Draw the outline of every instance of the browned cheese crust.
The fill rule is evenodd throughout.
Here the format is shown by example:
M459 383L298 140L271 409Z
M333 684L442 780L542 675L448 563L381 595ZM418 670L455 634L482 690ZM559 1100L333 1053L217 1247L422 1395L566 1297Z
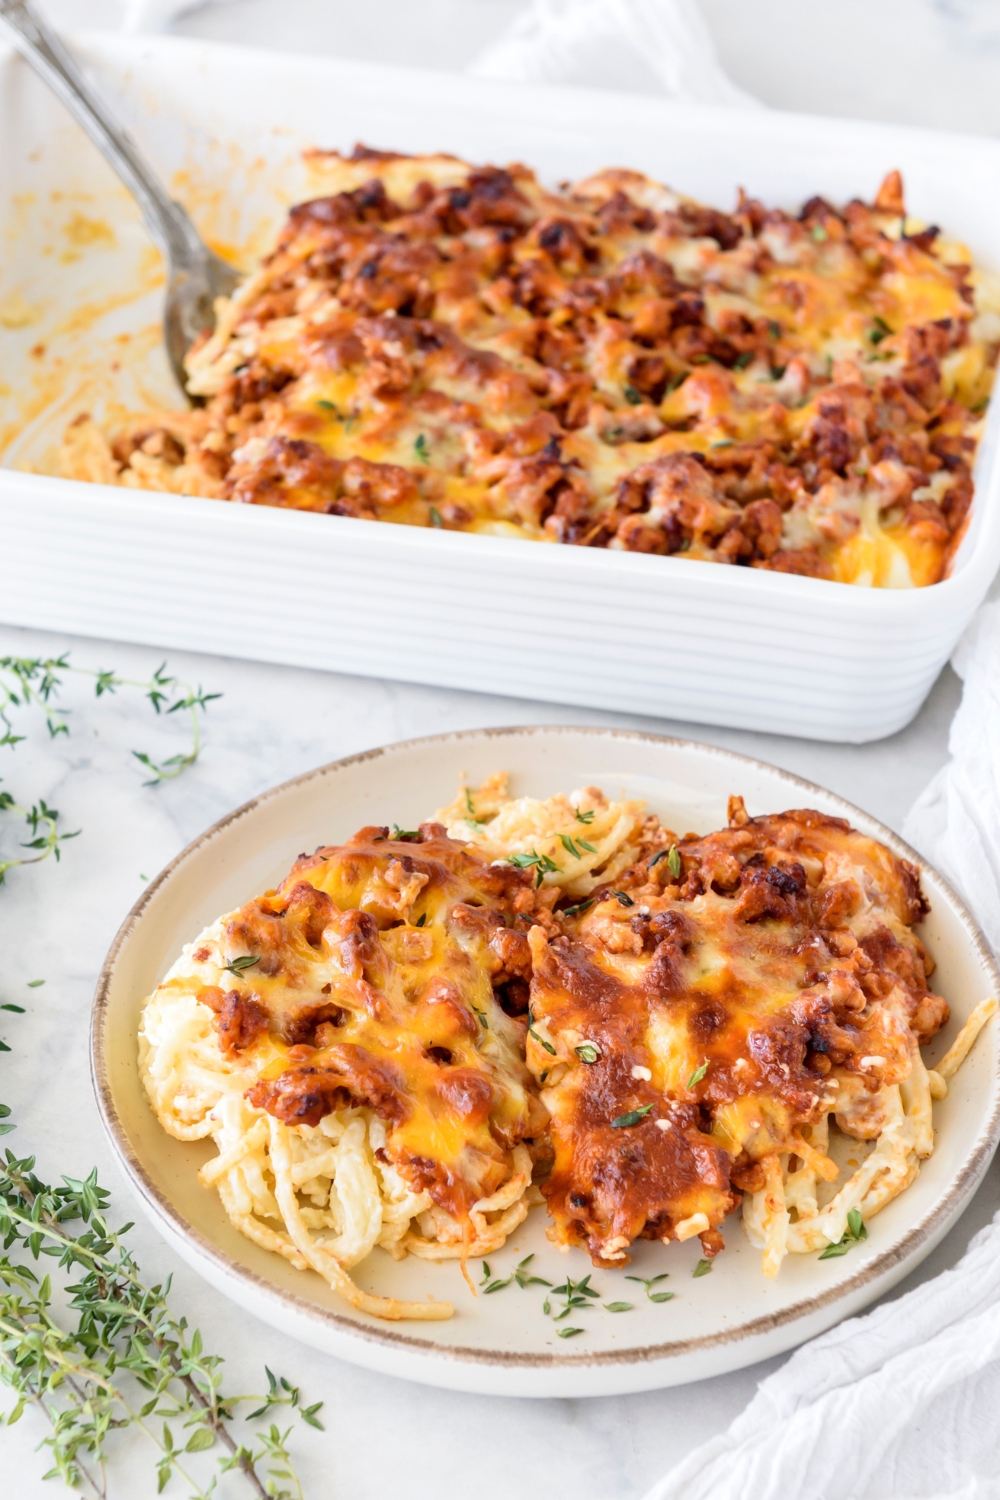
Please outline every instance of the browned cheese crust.
M873 204L812 199L796 215L741 195L733 214L708 209L629 171L611 170L558 192L545 190L526 167L472 167L447 157L412 159L358 148L350 158L318 154L313 165L342 189L293 208L274 251L237 296L216 337L191 357L192 390L208 398L201 412L148 415L125 426L97 457L92 423L68 434L65 472L84 477L342 516L692 558L880 586L925 586L943 577L973 497L971 470L997 349L976 323L967 253L907 221L899 175L890 173Z
M909 1076L913 1048L933 1036L948 1018L948 1005L926 987L932 962L911 928L926 911L916 869L837 818L805 810L748 820L740 799L733 799L730 827L707 836L681 838L670 856L662 832L640 861L570 924L572 934L548 940L535 929L528 1059L550 1113L554 1164L544 1190L558 1242L586 1247L598 1264L622 1264L635 1238L683 1239L690 1220L708 1256L723 1248L717 1227L736 1202L732 1189L759 1191L762 1159L794 1151L802 1129L833 1108L841 1128L863 1140L879 1134L881 1091Z
M231 989L203 985L196 997L214 1011L217 1034L225 1053L260 1054L264 1066L246 1098L287 1125L318 1125L323 1116L344 1105L370 1106L388 1127L386 1155L415 1191L427 1191L435 1203L461 1221L510 1174L510 1149L539 1132L545 1118L523 1065L523 1022L505 1015L499 1002L518 982L526 993L530 949L517 921L526 929L538 902L526 875L510 866L492 867L447 837L439 824L425 824L418 830L393 838L387 828L365 827L346 844L301 857L281 886L244 906L224 923L223 947L255 961L234 976ZM209 958L207 948L193 952L195 963Z

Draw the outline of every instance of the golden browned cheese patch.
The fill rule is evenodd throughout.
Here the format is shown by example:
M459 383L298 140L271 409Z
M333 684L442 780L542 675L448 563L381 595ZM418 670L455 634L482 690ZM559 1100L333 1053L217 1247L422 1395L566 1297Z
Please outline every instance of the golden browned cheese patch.
M742 195L731 215L704 207L634 172L613 169L553 192L523 166L471 166L449 157L405 157L358 148L352 157L313 153L319 196L292 209L273 253L222 309L216 333L189 357L190 390L208 403L195 413L147 413L108 438L84 419L68 431L62 464L67 475L339 516L705 560L883 587L925 586L942 578L964 529L973 491L972 466L993 377L1000 322L964 249L906 217L898 174L891 174L875 202L836 206L815 197L793 214Z
M810 1150L802 1135L832 1111L842 1129L865 1140L879 1135L886 1091L910 1077L916 1049L948 1020L948 1005L928 989L929 958L911 928L926 911L915 869L840 820L806 810L750 820L734 798L731 827L702 838L690 835L669 848L661 833L637 863L568 924L572 935L551 938L534 928L528 1061L551 1116L554 1165L544 1189L558 1242L585 1246L599 1264L622 1264L634 1238L684 1239L698 1233L709 1256L723 1247L717 1228L736 1201L732 1189L761 1190L761 1162Z
M315 1126L338 1106L369 1106L389 1130L385 1153L412 1186L460 1220L510 1176L511 1148L536 1133L545 1119L523 1064L523 1023L505 1013L498 1000L528 972L528 946L525 937L505 927L517 901L530 912L535 900L526 876L514 868L493 868L446 836L440 825L429 824L399 839L384 828L365 828L345 845L302 858L279 888L247 904L226 921L222 945L237 967L228 996L217 986L205 986L197 997L213 1009L222 1047L259 1061L258 1075L246 1098L289 1126Z

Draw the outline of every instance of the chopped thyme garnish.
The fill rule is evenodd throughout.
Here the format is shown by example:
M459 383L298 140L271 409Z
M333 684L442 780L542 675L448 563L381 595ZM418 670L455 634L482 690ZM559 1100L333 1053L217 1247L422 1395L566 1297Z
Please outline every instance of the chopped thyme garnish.
M787 366L783 364L784 365L775 366L771 371L771 379L777 382L784 376Z
M698 1083L704 1079L711 1063L707 1059L691 1073L687 1083L687 1089L690 1090Z
M534 1028L530 1024L527 1030L527 1034L533 1038L543 1049L553 1056L557 1055L556 1050L547 1040L540 1036Z
M618 1301L606 1304L603 1304L604 1309L612 1313L619 1313L633 1309L633 1304L623 1301Z
M538 1034L534 1029L534 1018L531 1010L529 1007L527 1034L530 1036L551 1055L556 1056L556 1049L545 1039Z
M426 921L426 912L421 914L417 920L414 925L417 927L423 927Z
M596 809L586 811L576 810L575 814L577 821L583 824L591 824L596 814Z
M552 1284L545 1279L526 1272L525 1268L534 1257L534 1252L527 1256L514 1268L513 1277L518 1286L523 1289L530 1285L535 1284L551 1287Z
M654 1105L650 1104L624 1113L611 1121L611 1128L623 1128L637 1125L652 1109Z
M477 1007L473 1006L473 1008L483 1028L489 1030L487 1017L483 1011Z
M490 819L486 818L480 818L476 815L468 786L464 790L465 804L469 815L466 821L478 826Z
M712 1268L712 1261L702 1258L698 1262L692 1274L694 1278L699 1278L711 1272Z
M565 834L559 834L560 840L565 850L575 859L580 859L582 855L571 837Z
M425 465L430 463L430 454L427 439L425 435L422 433L417 436L414 445L415 452L418 460Z
M27 987L32 988L43 986L47 982L43 979L36 979L27 983Z
M259 956L248 955L244 955L232 959L223 966L224 971L232 972L235 975L239 975L260 962Z
M753 361L754 357L753 351L743 351L734 362L734 368L740 369L744 369Z
M338 409L334 403L325 399L317 399L315 404L322 409L332 412L339 418L340 416Z
M533 850L529 853L517 853L507 858L509 863L521 869L533 868L537 868L536 888L541 886L544 874L558 872L559 867L549 856Z
M596 847L583 839L577 838L576 842L579 848L596 854L598 852Z
M585 1331L581 1328L575 1327L567 1327L557 1330L557 1336L564 1339L577 1335Z
M592 1064L596 1062L600 1055L600 1050L596 1044L591 1041L585 1041L574 1048L578 1057L586 1064Z
M592 1272L588 1273L580 1282L574 1283L569 1277L562 1285L552 1288L550 1295L546 1297L542 1310L556 1322L563 1320L572 1310L583 1310L591 1307L594 1303L586 1301L588 1298L599 1301L600 1294L589 1285ZM559 1312L552 1313L550 1297L563 1296L566 1303Z
M429 515L432 526L439 529L443 527L443 520L440 513L436 507L432 505L429 509Z
M642 403L643 399L642 395L635 387L630 384L626 384L623 389L623 393L626 400L630 405L637 405Z
M676 845L671 845L670 849L667 854L667 859L668 867L672 875L677 879L681 876L683 869L681 857Z
M626 1276L626 1279L642 1284L646 1291L647 1299L655 1303L662 1303L673 1299L674 1293L667 1291L652 1292L651 1288L668 1277L668 1273L661 1273L648 1279L633 1275Z
M775 320L770 320L768 326L769 332L771 337L776 340L781 337L782 329L781 324Z
M825 242L829 237L828 232L822 224L813 224L811 231L812 237L815 242L820 243Z
M419 841L420 837L420 830L404 830L394 823L392 830L392 839L397 842L401 841L406 842Z
M867 1238L867 1230L862 1218L860 1209L854 1208L847 1214L847 1228L841 1240L830 1244L819 1255L818 1260L838 1257L846 1253L855 1243Z
M565 916L574 916L586 911L595 904L595 898L590 898L578 904L563 909L561 914Z
M514 1275L513 1271L506 1279L494 1278L491 1268L485 1258L482 1262L482 1270L483 1274L479 1285L484 1289L484 1294L489 1294L497 1291L509 1285Z
M619 890L614 890L610 893L615 896L621 905L627 907L631 907L635 904L633 898L623 891Z
M872 344L877 346L887 337L891 336L893 331L886 321L876 314L872 319L875 326L874 330L870 333L869 337Z

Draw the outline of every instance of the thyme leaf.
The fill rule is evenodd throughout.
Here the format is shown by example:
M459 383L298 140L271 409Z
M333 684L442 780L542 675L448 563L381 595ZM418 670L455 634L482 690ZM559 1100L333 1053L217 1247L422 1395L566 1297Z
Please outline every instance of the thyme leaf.
M823 1260L844 1255L856 1243L867 1238L867 1229L863 1221L860 1209L854 1208L847 1214L847 1227L844 1234L840 1240L829 1245L821 1252L818 1259Z
M710 1065L710 1061L706 1059L705 1061L693 1070L687 1082L686 1088L690 1091L698 1083L703 1080L706 1075Z
M527 1029L527 1034L533 1038L546 1052L553 1056L557 1055L556 1048L536 1031L530 1024Z
M322 1403L302 1407L299 1388L265 1368L269 1386L265 1396L222 1393L222 1357L206 1352L201 1333L175 1314L168 1300L169 1284L148 1285L124 1239L131 1225L114 1231L106 1217L109 1195L97 1181L96 1170L83 1180L64 1177L60 1187L39 1180L32 1157L18 1159L9 1150L0 1165L0 1216L8 1252L0 1261L0 1378L13 1389L17 1401L8 1423L31 1403L47 1418L52 1431L43 1440L54 1461L49 1473L97 1500L104 1500L108 1433L132 1425L150 1443L159 1490L176 1475L196 1500L209 1500L217 1478L200 1479L189 1458L218 1446L217 1473L238 1470L255 1500L302 1500L288 1445L291 1429L255 1430L244 1426L284 1406L315 1428ZM53 1257L61 1270L77 1273L74 1283L54 1288L51 1276L39 1277L29 1263L43 1255ZM68 1326L58 1310L68 1302L79 1318ZM136 1386L153 1393L141 1406L136 1399ZM240 1405L255 1407L245 1418L235 1416ZM180 1424L187 1437L176 1439L171 1424ZM163 1420L159 1428L148 1419L155 1413Z
M644 1278L634 1275L630 1275L625 1278L643 1285L648 1299L655 1303L663 1303L674 1298L675 1294L668 1291L654 1292L650 1289L666 1278L669 1273L661 1273L651 1278Z
M393 824L392 832L391 836L394 841L401 842L419 842L421 837L419 830L404 830L400 828L398 824Z
M243 973L260 962L260 956L242 955L232 959L223 966L223 970L238 975Z
M649 1104L622 1114L611 1121L611 1128L624 1128L636 1125L652 1110L653 1105Z

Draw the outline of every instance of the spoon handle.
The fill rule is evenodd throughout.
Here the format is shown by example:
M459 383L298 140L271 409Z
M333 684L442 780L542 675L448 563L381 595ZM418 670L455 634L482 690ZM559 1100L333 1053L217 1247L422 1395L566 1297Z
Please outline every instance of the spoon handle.
M64 103L139 204L146 227L173 267L205 253L198 235L183 207L170 199L156 175L49 28L28 0L0 0L0 21L5 23L15 47Z

